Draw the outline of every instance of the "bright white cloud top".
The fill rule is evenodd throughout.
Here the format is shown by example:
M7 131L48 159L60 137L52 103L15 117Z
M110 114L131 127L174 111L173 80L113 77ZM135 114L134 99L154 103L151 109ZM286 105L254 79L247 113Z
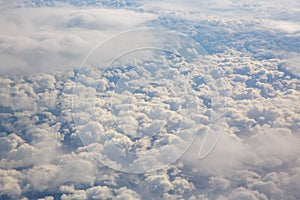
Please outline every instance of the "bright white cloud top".
M199 145L200 157L204 157L210 152L217 142L222 130L225 114L223 103L219 94L220 89L209 75L210 71L215 69L209 61L207 53L200 45L190 38L180 33L159 28L142 28L121 33L98 45L88 55L82 64L81 68L76 72L72 108L75 123L79 131L79 135L83 143L91 154L104 164L115 169L127 172L138 173L157 170L176 161L189 147L193 142L197 133L203 141Z
M205 1L152 1L107 1L103 0L85 1L19 0L21 1L1 1L0 22L0 39L0 199L198 199L281 199L296 200L300 198L300 140L299 136L300 124L299 33L299 2L295 0L284 1ZM186 59L193 51L175 53L176 48L171 51L161 51L148 48L122 55L133 47L171 45L177 40L169 36L159 37L132 35L119 40L112 40L103 48L97 48L80 70L79 66L88 52L100 42L117 33L141 27L155 26L181 32L202 46L207 52L206 56L191 65ZM211 153L199 161L199 150L203 137L196 137L193 143L184 145L190 147L177 161L182 149L176 143L183 141L191 142L189 132L192 126L191 135L205 132L211 128L217 113L225 113L221 139ZM77 101L73 106L78 106L78 118L72 116L72 96L74 98L74 87L83 100L92 97L92 101ZM109 161L111 168L120 169L125 167L127 172L140 167L140 172L155 168L155 163L159 165L159 170L139 174L121 172L107 167ZM95 159L91 153L92 149L98 153L105 149L106 158ZM107 63L115 55L121 55L107 68L98 63ZM179 130L187 132L181 141L175 133ZM129 162L125 154L131 151L135 154ZM164 37L165 42L152 40ZM162 155L163 149L169 147L173 150L167 150ZM183 71L182 65L187 68L188 74ZM140 152L150 152L147 156ZM126 38L128 43L122 47ZM100 134L98 139L94 133Z

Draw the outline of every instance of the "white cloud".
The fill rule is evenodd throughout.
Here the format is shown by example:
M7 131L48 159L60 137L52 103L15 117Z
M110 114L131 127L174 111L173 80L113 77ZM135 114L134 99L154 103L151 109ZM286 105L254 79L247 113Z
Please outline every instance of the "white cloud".
M87 190L87 199L114 199L121 200L125 199L134 200L140 199L140 196L133 191L125 187L124 187L117 189L113 189L109 188L106 186L95 186L97 187L92 187L88 189Z
M256 191L252 191L242 187L238 188L233 191L232 192L229 196L229 199L236 200L244 199L247 200L255 200L259 199L262 200L266 200L267 198L265 196L259 195L260 194Z
M182 92L187 104L197 103L202 106L203 112L195 113L195 107L191 106L188 112L192 121L181 116L182 103L162 88L149 86L144 90L154 96L155 101L145 105L147 95L141 94L129 99L130 93L122 92L115 96L116 112L120 111L117 116L124 129L133 131L126 135L118 133L116 129L105 130L113 120L107 105L111 99L97 99L95 108L89 107L89 101L78 105L78 113L83 119L78 123L83 127L80 133L73 127L70 106L74 71L52 74L39 73L30 76L0 77L0 112L5 112L0 114L0 197L20 198L37 195L46 199L53 199L59 190L63 199L101 199L105 198L124 199L234 199L299 199L299 165L300 140L298 134L300 126L299 105L299 80L278 67L282 60L255 59L255 55L246 51L261 48L261 54L265 53L265 49L259 46L263 41L269 49L268 42L277 37L269 38L267 32L258 32L267 28L270 21L259 21L219 15L221 9L233 9L231 15L248 12L255 15L254 10L271 9L270 13L260 13L268 15L276 10L282 2L278 0L271 4L265 1L257 2L210 1L164 2L160 5L148 1L144 4L151 10L155 7L160 7L171 28L194 30L196 34L208 34L208 45L215 49L223 45L227 48L245 48L249 43L252 48L235 50L210 56L218 60L213 64L220 66L221 70L212 70L211 76L218 82L225 81L228 94L226 123L223 129L224 134L212 153L203 160L198 160L199 145L203 141L197 140L184 157L174 164L156 172L145 174L128 174L115 171L105 167L90 155L82 145L78 135L82 134L89 145L88 149L97 152L104 148L116 161L120 161L118 157L124 155L124 149L116 149L113 143L96 144L106 132L108 139L125 147L131 147L140 155L154 145L156 148L147 156L134 158L137 166L153 166L153 162L168 163L182 148L178 144L185 144L174 135L167 134L153 142L150 137L134 141L128 136L134 136L139 128L144 131L145 136L154 130L175 130L183 119L182 127L188 129L181 135L188 141L194 121L202 124L196 127L205 130L209 128L212 112L205 107L202 99L196 100L188 97ZM14 71L37 71L35 67L43 67L49 64L78 65L76 56L82 56L95 45L95 40L100 41L112 33L137 26L152 19L157 19L155 15L144 14L126 10L58 8L48 8L34 9L25 8L16 10L6 9L1 14L0 23L8 29L1 29L0 49L3 62L12 63L5 68L1 68L0 73L12 72L13 61L20 64ZM107 79L97 82L100 76L93 71L87 70L79 82L78 92L82 95L79 100L85 100L84 96L95 92L94 87L100 82L98 94L102 95L115 84ZM280 18L280 14L275 12L274 18L278 17L280 23L276 25L277 19L272 21L275 33L280 33L279 37L295 37L298 30L295 20ZM132 70L124 80L132 80L127 86L133 88L143 82L147 83L148 75ZM208 89L198 84L192 79L202 74L196 66L187 77L197 90L196 94L210 95ZM174 15L165 13L167 9L192 11L188 14L183 14L186 20L196 17L198 23L186 21L182 23ZM178 83L178 90L185 88L180 86L183 82L175 70L168 70L169 76L158 76ZM206 9L216 12L207 12L216 16L201 18L199 12ZM93 112L97 112L102 126L91 121ZM293 13L292 4L283 8L283 12ZM297 54L291 56L290 62L297 65ZM222 110L222 102L213 102L216 108ZM112 166L117 166L126 163L110 161ZM146 122L142 128L138 125L139 121ZM52 66L44 71L60 69ZM125 48L116 50L111 53L121 52ZM138 37L132 39L142 39L145 35ZM198 24L199 19L206 22ZM16 52L22 56L15 57ZM99 134L97 139L93 133Z
M182 158L186 163L184 171L195 179L199 179L203 176L211 176L209 183L213 190L209 197L214 198L220 194L219 198L240 199L270 199L281 199L287 196L292 199L296 198L298 194L297 190L289 184L292 181L294 185L299 185L297 181L299 164L297 162L299 155L299 150L300 138L288 129L270 128L265 125L255 130L255 135L244 140L239 140L227 135L223 135L217 146L209 156L202 160L197 160L197 148L193 149ZM242 185L246 187L236 189L236 185ZM222 196L232 190L228 197ZM265 174L263 178L260 174ZM265 172L273 172L268 174Z
M0 140L0 147L1 151L0 152L1 158L6 157L8 153L12 150L17 148L19 146L24 143L24 140L20 137L17 135L13 133L14 134L11 134L6 137L1 137Z
M197 171L201 172L202 174L209 173L207 174L226 175L234 174L237 170L241 170L247 166L251 166L255 168L265 168L270 170L274 168L280 167L294 159L295 159L299 156L300 146L299 148L300 139L299 137L291 133L289 129L281 129L271 128L264 126L257 130L255 135L250 138L248 138L244 141L228 135L223 135L216 147L209 156L202 160L198 160L197 150L198 148L197 140L189 151L181 158L187 162L187 166L190 165Z
M145 9L149 9L150 8L154 10L159 9L161 9L167 11L173 11L177 10L182 11L196 11L212 9L225 9L229 7L231 3L229 0L222 1L220 0L212 0L204 1L190 0L184 1L176 0L171 2L169 1L163 0L165 1L159 1L159 3L156 1L142 0L143 4L142 4Z
M292 199L294 198L298 198L300 195L299 189L300 183L300 171L299 167L295 168L294 168L291 176L287 177L281 176L283 180L284 184L284 187L283 187L286 191L287 195ZM279 174L279 176L284 174L282 173L283 174ZM299 164L299 159L298 162Z
M21 172L14 170L6 170L0 169L0 195L7 195L10 197L15 198L22 194L21 182L23 178L23 174Z
M45 191L54 191L57 187L56 183L57 177L59 177L60 170L59 166L51 164L52 165L41 165L35 166L29 169L26 173L27 182L29 187L25 188L29 191L36 191L40 192Z
M58 151L61 144L60 142L60 134L55 131L55 128L43 125L39 127L31 127L31 130L26 131L27 138L25 139L30 140L30 143L25 142L22 138L13 134L6 137L2 138L2 141L6 141L6 149L3 149L3 152L6 152L4 157L0 161L0 167L11 168L28 167L34 165L48 163L54 159L55 159L58 154Z
M86 191L82 190L76 190L74 187L74 185L69 186L65 185L64 185L60 187L60 191L64 194L61 197L62 200L76 199L80 200L78 199L85 199L87 198L86 193Z
M280 20L262 20L261 22L263 26L270 29L282 31L288 33L299 33L300 31L300 23L292 21L287 21L289 20L284 21Z
M299 54L293 53L295 54L289 54L287 57L286 69L290 72L298 77L300 77L300 62L299 64L300 60L300 54Z
M121 9L117 10L100 8L93 8L83 9L67 7L56 7L54 8L27 8L9 9L1 12L0 23L5 29L0 29L0 35L1 69L0 74L8 73L40 71L49 72L79 66L86 55L95 45L115 33L134 28L147 21L155 18L156 16L152 14L142 13Z
M167 192L168 191L172 189L172 185L170 181L169 182L169 177L168 177L165 175L151 175L153 176L148 176L145 180L149 185L151 189L154 193L154 191L161 193Z

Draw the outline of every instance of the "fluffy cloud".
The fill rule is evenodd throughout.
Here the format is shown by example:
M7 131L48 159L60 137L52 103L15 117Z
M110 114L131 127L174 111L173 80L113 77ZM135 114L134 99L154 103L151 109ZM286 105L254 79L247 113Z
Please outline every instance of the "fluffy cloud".
M15 170L2 170L1 168L0 173L1 180L0 183L1 187L0 192L1 196L5 196L16 197L22 194L22 190L20 185L23 177L22 173L19 172Z
M200 62L190 70L184 78L180 76L180 67L184 62L178 62L175 68L154 68L158 79L151 79L150 73L129 68L126 72L109 70L102 76L87 69L78 81L79 100L86 99L85 95L96 94L95 100L76 105L78 113L71 113L74 77L78 70L50 73L35 73L24 75L0 75L0 198L7 199L154 199L299 199L300 176L299 139L300 120L299 109L300 86L296 68L298 53L297 47L298 27L292 16L296 16L297 2L293 1L278 13L280 0L271 3L265 1L257 2L210 1L206 2L191 1L171 3L164 1L160 6L154 2L133 3L126 9L147 10L157 14L156 15L120 9L94 8L82 9L70 7L58 8L19 8L14 10L8 6L1 13L1 24L8 29L1 29L0 48L3 65L0 72L54 70L78 65L87 51L110 34L144 24L162 26L184 32L202 44L210 55L206 56L211 66L205 75L197 66L202 66ZM98 152L104 149L111 158L111 166L121 165L128 148L140 156L146 151L150 152L148 157L131 157L134 165L152 166L154 160L166 164L181 148L178 144L184 144L176 134L166 134L156 138L147 137L158 131L171 132L181 126L187 131L180 133L184 141L189 141L191 132L197 134L192 146L181 159L160 170L143 174L122 173L106 167L89 153L81 142L87 143L87 150ZM199 147L203 141L203 132L216 128L211 121L218 112L224 113L224 105L228 112L216 118L215 125L225 119L222 129L222 136L213 151L203 159L199 160ZM230 15L219 15L222 7L244 15L237 18ZM263 9L269 9L264 20L250 18ZM75 126L72 118L73 114L81 115ZM36 1L36 5L45 6L51 1ZM120 128L107 130L111 123L116 123ZM161 81L162 85L148 84L149 80ZM131 90L142 84L146 85L135 93ZM213 80L213 87L209 88L204 82ZM117 82L114 75L123 75L121 81ZM196 112L194 105L201 105L201 112ZM199 10L207 10L207 16L201 15ZM93 119L95 111L101 125ZM185 88L191 89L187 93L179 92ZM185 100L180 102L174 91L181 97ZM174 90L165 90L174 83ZM107 99L105 95L112 95L114 99ZM113 110L109 110L110 103L114 103ZM185 113L181 110L186 107L190 109ZM219 98L209 100L208 95ZM197 131L191 129L197 123ZM125 49L117 49L113 54ZM177 148L167 148L170 144ZM90 107L92 101L96 107ZM221 100L227 95L226 101ZM189 83L187 88L184 81Z

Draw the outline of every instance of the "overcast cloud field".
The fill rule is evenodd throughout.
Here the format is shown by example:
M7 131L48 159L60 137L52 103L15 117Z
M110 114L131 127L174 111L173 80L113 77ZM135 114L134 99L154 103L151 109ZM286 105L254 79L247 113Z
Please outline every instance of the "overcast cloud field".
M153 200L164 199L213 200L300 200L300 2L296 0L209 0L205 1L191 0L139 0L1 0L0 8L0 199L42 199L46 200L61 199L118 199L122 200L137 199Z

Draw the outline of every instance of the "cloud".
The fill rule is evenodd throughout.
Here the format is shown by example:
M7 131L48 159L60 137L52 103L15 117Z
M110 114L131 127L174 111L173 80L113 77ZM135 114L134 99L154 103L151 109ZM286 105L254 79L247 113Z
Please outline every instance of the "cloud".
M100 8L94 8L82 9L67 7L56 7L54 8L27 8L9 9L0 13L1 17L0 24L6 29L1 29L0 44L1 60L2 60L0 73L12 73L34 71L50 72L79 66L86 55L95 45L115 33L134 28L156 17L154 14L140 13L121 9L117 10Z
M210 174L219 174L223 175L233 173L237 170L250 165L256 168L263 167L269 169L279 167L298 157L300 138L296 135L286 128L270 128L267 124L253 129L253 133L244 140L225 134L221 138L218 144L211 154L211 155L206 158L202 161L197 159L197 142L201 142L196 139L192 147L182 159L187 159L187 162L193 165L197 165L196 169L201 171L201 173L206 172Z
M263 199L267 199L267 197L263 195L260 195L258 192L249 190L245 188L241 187L239 188L238 188L233 191L232 192L229 196L229 199L236 200L242 199L249 200Z
M300 69L299 65L300 55L295 53L294 54L290 54L287 56L287 60L286 64L284 68L293 75L298 76L296 77L300 77Z
M285 178L278 179L284 166L292 169L299 164L295 163L299 156L299 148L300 138L296 135L292 134L289 129L281 129L271 128L264 126L257 130L255 135L245 140L240 140L232 136L227 135L223 135L216 147L209 156L202 160L197 160L197 145L185 154L182 158L186 165L185 173L195 176L199 179L204 176L211 177L209 182L214 192L210 195L222 194L229 190L233 190L229 197L231 199L236 199L244 198L255 199L260 198L265 199L269 198L274 199L281 199L286 195L290 194L285 185L288 179L295 181L295 184L298 184L294 177L298 177L298 173L284 174ZM236 184L243 184L252 189L247 189L243 188L235 189ZM296 197L299 194L291 187L292 196ZM266 173L263 171L274 172L267 175L263 178L259 175ZM257 171L260 174L253 173ZM219 177L214 179L214 176ZM244 171L248 169L251 171ZM191 170L194 172L189 172Z
M93 200L96 199L115 199L119 200L124 199L135 200L140 199L140 196L133 191L125 187L122 187L117 189L113 189L106 186L97 186L89 188L86 191L82 190L78 190L74 189L74 185L70 185L72 186L62 186L61 185L60 190L64 193L61 198L64 199L74 199L76 198L83 199L81 198Z
M268 28L269 28L281 31L288 33L299 33L300 31L300 24L296 22L292 21L285 20L287 21L279 20L264 20L260 23Z
M89 8L83 9L70 7L56 8L6 8L1 14L1 24L9 28L1 30L0 44L1 60L8 65L1 68L1 74L15 71L33 72L46 70L46 73L35 73L24 75L0 75L0 198L81 199L237 199L299 199L300 175L299 147L300 139L298 135L300 126L299 105L299 79L291 70L282 67L281 63L287 61L277 54L277 48L286 56L296 46L297 24L290 16L295 16L296 3L287 6L280 12L274 12L282 7L279 0L271 3L264 1L245 2L219 1L198 2L192 1L171 3L164 1L159 5L155 2L143 1L145 9L155 13L161 13L161 19L156 15L120 9ZM97 100L93 99L94 106L85 101L78 105L77 113L81 118L76 127L72 121L71 101L73 92L74 76L79 70L61 71L66 68L77 66L81 59L95 44L113 33L145 24L166 26L175 30L184 31L208 47L212 68L206 75L199 68L203 63L187 72L186 78L197 98L191 98L182 90L187 88L178 72L184 63L180 62L173 68L153 67L156 80L142 70L115 71L108 70L104 77L89 69L83 70L78 85L79 100L85 99L84 95L97 94ZM157 138L145 137L137 139L133 136L148 136L158 131L171 131L183 127L186 131L181 132L182 139L190 142L195 131L192 127L197 123L197 130L209 130L214 111L222 111L224 105L227 109L222 137L214 150L204 159L198 161L199 147L202 141L197 137L189 151L179 160L160 170L143 174L122 173L105 166L86 151L81 141L87 142L88 150L97 152L104 149L116 160L107 160L110 166L127 165L129 160L122 160L128 146L136 153L137 157L131 157L134 165L152 167L154 162L167 163L183 148L177 144L184 144L176 134L164 134ZM215 86L226 85L219 92L223 95L227 93L226 101L208 101L206 97L217 91L209 91L201 78L204 74L216 82ZM273 19L259 20L248 17L265 9L271 10L259 13ZM114 128L107 130L110 124L117 121L125 133ZM113 99L105 99L115 86L119 87ZM289 62L296 66L297 54L291 54ZM145 86L135 93L121 90L136 89L143 82ZM117 48L112 53L121 52L128 48L129 42L122 48ZM161 81L162 86L150 84L149 80ZM187 117L181 109L185 106L189 108ZM185 101L179 101L174 91L178 92ZM146 36L131 35L132 39L141 39ZM117 82L114 75L123 75L122 80ZM164 89L175 82L173 91ZM114 103L114 113L109 110L109 103ZM243 12L247 17L231 17ZM148 52L135 55L152 57ZM195 104L202 108L201 112L196 112ZM145 151L150 152L148 156L142 157ZM231 16L226 14L225 8L231 12ZM172 38L167 38L166 43L171 43ZM98 113L96 123L93 113ZM181 9L187 11L177 15ZM147 37L148 41L153 42L153 38ZM175 12L166 13L168 9ZM14 61L18 67L13 68ZM119 119L114 120L112 114ZM268 15L274 13L273 18ZM151 147L157 148L149 151Z
M60 187L60 191L64 194L61 197L62 200L75 199L85 199L87 198L86 193L86 191L82 190L76 190L74 187L74 185L64 185Z
M22 194L21 184L23 177L22 173L15 170L6 170L0 169L0 191L0 196L5 195L12 197L16 197Z
M230 180L224 179L226 178L215 176L217 177L213 176L212 176L209 181L210 186L211 186L214 191L224 191L230 187Z
M153 9L154 12L156 8L157 9L161 9L167 11L191 11L191 12L195 11L213 9L221 9L223 10L229 7L231 3L229 0L222 1L218 0L214 0L202 1L193 0L181 1L177 0L171 3L172 2L166 1L160 1L160 3L153 1L144 0L142 5L147 9Z
M55 158L58 153L58 150L60 146L59 138L56 134L56 131L49 127L44 125L39 127L34 127L30 130L26 131L27 138L32 142L29 143L25 142L22 138L14 134L2 138L2 141L5 141L6 145L3 148L3 152L6 152L2 158L0 162L0 166L3 168L24 168L37 164L48 163Z

